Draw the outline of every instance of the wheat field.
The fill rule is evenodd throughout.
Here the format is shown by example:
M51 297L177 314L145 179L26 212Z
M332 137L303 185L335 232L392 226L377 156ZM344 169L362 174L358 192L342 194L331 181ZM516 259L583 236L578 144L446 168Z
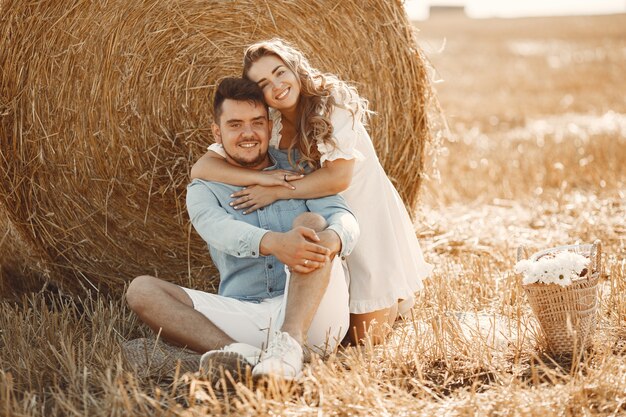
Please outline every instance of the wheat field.
M626 109L624 71L626 67L626 15L606 16L473 21L457 16L439 16L416 24L418 41L434 64L437 93L449 127L427 157L431 163L415 225L426 258L436 267L410 316L397 322L389 339L383 345L345 348L324 361L314 357L299 384L243 382L231 391L216 390L198 374L180 374L159 378L138 377L125 368L119 349L123 341L151 334L129 311L121 298L92 294L75 300L49 288L16 299L5 297L0 303L0 416L189 416L214 415L331 416L626 416ZM517 276L512 273L516 247L523 245L532 251L564 244L588 243L602 240L604 272L600 279L599 322L592 349L569 361L551 357L546 351Z

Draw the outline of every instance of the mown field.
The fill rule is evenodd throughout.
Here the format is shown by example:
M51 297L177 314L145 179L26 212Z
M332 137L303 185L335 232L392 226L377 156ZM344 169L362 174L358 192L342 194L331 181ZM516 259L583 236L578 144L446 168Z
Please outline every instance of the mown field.
M626 15L612 16L470 21L460 17L437 16L427 22L416 23L418 39L435 68L436 88L449 128L427 158L431 163L415 227L426 256L436 268L410 317L396 323L392 336L384 345L345 349L326 361L313 360L300 384L239 385L234 393L216 391L198 375L188 374L159 379L137 377L124 369L119 347L123 341L149 334L130 313L122 300L95 296L74 300L46 292L26 296L19 302L0 302L0 416L258 415L467 416L609 416L626 415L626 123L626 81ZM592 350L578 360L562 361L546 355L518 278L512 271L517 246L524 245L532 251L564 244L589 243L597 239L602 239L604 272L599 285L599 323Z

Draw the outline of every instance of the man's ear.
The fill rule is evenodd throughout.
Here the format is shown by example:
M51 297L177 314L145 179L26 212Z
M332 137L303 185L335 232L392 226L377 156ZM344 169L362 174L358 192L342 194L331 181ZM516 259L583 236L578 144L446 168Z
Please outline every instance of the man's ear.
M213 135L216 143L220 144L222 143L221 132L219 127L220 126L215 123L212 123L212 127L211 125Z

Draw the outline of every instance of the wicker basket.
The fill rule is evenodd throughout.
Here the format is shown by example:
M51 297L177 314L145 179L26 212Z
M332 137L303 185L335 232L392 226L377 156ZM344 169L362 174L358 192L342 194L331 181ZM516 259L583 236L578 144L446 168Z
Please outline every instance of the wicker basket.
M529 259L535 261L546 255L565 250L577 253L590 258L591 262L581 278L574 280L572 284L565 287L555 284L536 283L523 285L526 294L533 311L539 322L548 348L554 355L572 355L588 349L591 345L596 326L596 312L598 308L597 284L601 271L601 242L597 241L592 244L561 246L534 253ZM519 247L517 255L518 261L525 258L525 248Z

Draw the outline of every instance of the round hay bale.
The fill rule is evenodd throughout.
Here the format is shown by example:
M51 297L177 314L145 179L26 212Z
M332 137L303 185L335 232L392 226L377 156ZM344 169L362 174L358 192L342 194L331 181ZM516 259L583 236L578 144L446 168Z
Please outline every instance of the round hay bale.
M190 227L183 200L190 167L210 142L210 103L215 81L224 76L240 74L243 48L252 42L280 35L303 49L315 66L355 83L377 114L369 128L381 161L411 210L416 205L425 144L430 139L425 107L429 90L424 62L413 40L413 32L400 1L366 0L357 2L313 1L268 2L264 0L149 0L140 2L75 0L31 2L3 0L0 25L0 190L12 222L53 265L95 285L116 283L147 272L167 279L187 280L204 275L211 262L205 245Z
M0 203L0 299L17 299L23 294L38 291L47 286L49 282L47 278L50 274L41 268L44 264L35 254L26 242L21 238L16 230L11 223L6 213L4 206Z

